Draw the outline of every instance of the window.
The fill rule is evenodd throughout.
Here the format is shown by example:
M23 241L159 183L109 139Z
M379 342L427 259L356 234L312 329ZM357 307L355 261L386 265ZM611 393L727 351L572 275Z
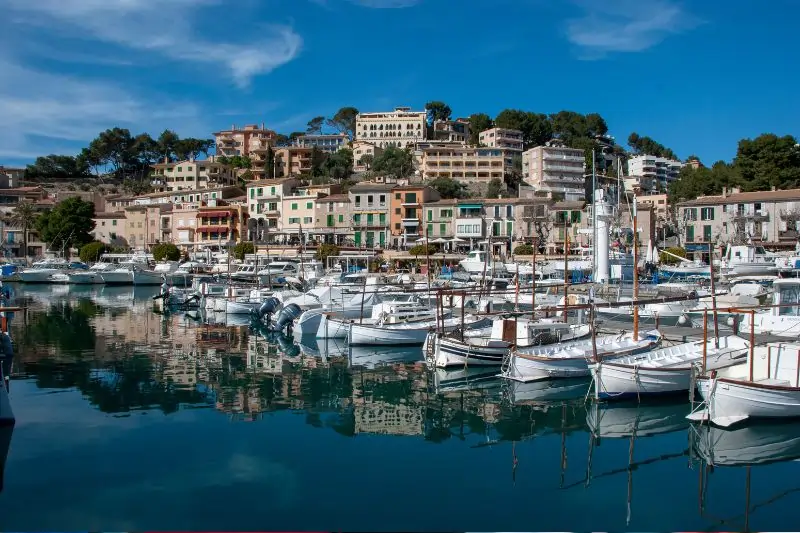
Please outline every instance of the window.
M117 224L117 220L112 220L112 226L116 226Z
M712 226L710 225L704 225L703 228L703 241L706 242L711 242L712 240Z
M380 213L382 214L379 214L379 223L382 227L383 226L386 224L386 216L384 213Z
M432 235L433 233L433 224L427 224L426 231L426 236Z
M290 217L288 220L289 224L299 224L300 220L300 218L298 217Z
M401 200L402 196L401 193L396 193L395 195L395 199L397 200Z
M511 222L506 222L506 235L508 236L512 236L513 234L513 223Z
M340 222L340 223L344 221L344 215L340 214L338 216L338 222Z
M686 229L686 241L689 242L693 242L694 240L694 226L687 226Z
M359 207L360 205L361 199L360 195L356 195L355 198L355 203L356 207Z
M492 236L500 236L501 226L500 222L494 222L492 226Z
M259 187L257 190L257 195L259 196L263 196L263 188Z
M494 206L494 217L496 218L500 218L500 206Z
M447 225L445 224L440 224L439 227L439 232L442 236L446 234L446 229Z
M311 224L313 221L313 217L304 217L303 219L303 223L306 224Z
M395 228L396 230L400 230L401 228L401 224L399 223L395 223Z
M255 198L255 189L251 188L250 191L250 198L253 199Z
M367 223L368 225L372 225L374 221L374 215L370 213L371 214L367 214Z
M417 202L416 193L406 193L405 196L405 202L403 203L415 203Z
M701 213L700 211L702 221L713 221L714 219L714 208L712 207L704 207L706 208L701 208Z
M513 216L513 206L511 205L507 205L506 208L506 217L508 218L512 218Z
M307 202L306 205L306 209L313 209L313 202Z
M273 197L276 193L276 189L275 187L271 187L271 193L270 193Z
M399 208L395 208L395 213L396 215L400 215L401 213L401 209Z
M581 211L572 211L571 214L571 222L575 224L579 224L581 221Z
M379 201L381 205L384 205L386 201L386 196L382 194L382 195L379 196Z
M440 210L440 217L443 218L447 218L452 217L453 214L451 209L444 209Z
M684 212L684 220L691 221L696 221L697 219L697 209L695 208L689 208L691 209L686 209Z
M367 202L368 204L372 204L374 202L374 198L373 195L367 195Z
M297 210L298 208L298 204L296 203L292 203L291 206L291 210Z

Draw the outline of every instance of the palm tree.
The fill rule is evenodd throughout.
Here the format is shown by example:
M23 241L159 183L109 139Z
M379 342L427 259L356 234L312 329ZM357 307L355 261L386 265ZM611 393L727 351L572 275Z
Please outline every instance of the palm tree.
M28 230L35 225L38 214L32 202L25 201L21 201L15 208L11 214L10 221L15 227L22 227L23 233L23 252L27 263L28 256Z

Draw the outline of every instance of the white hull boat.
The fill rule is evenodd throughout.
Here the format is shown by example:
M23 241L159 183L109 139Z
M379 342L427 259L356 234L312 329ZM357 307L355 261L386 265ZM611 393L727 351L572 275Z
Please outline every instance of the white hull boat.
M750 332L752 328L756 334L771 334L776 336L797 339L800 335L800 279L792 278L774 280L773 285L774 290L773 297L773 307L764 312L745 313L742 319L740 332Z
M165 283L165 274L158 272L148 270L136 269L133 273L133 284L136 286L153 286Z
M53 283L52 276L63 272L63 269L53 268L33 268L35 269L22 270L19 275L21 283Z
M437 327L437 319L391 324L378 324L370 325L366 324L350 323L347 340L349 345L423 345L429 333ZM453 331L461 326L462 318L446 318L444 322L444 332ZM478 322L476 318L469 318L464 320L464 326L467 327Z
M773 423L767 424L751 424L732 429L723 429L707 424L694 427L692 450L708 464L714 466L727 466L731 467L757 465L800 459L800 425L793 423Z
M707 420L716 425L726 427L745 420L759 418L791 418L800 417L800 387L798 383L798 369L800 369L800 344L792 343L772 343L754 348L752 362L749 357L747 363L721 370L698 379L697 386L704 403L699 410L689 417L694 420Z
M236 301L229 300L225 301L226 306L225 314L251 315L256 312L260 306L260 302L244 301Z
M551 346L514 350L510 354L508 360L504 363L501 376L510 379L524 382L562 378L575 378L590 376L589 364L593 357L594 349L591 338L570 343L562 343ZM634 341L632 333L596 337L595 342L598 357L617 357L651 350L661 343L661 334L654 330Z
M627 356L599 362L590 365L596 399L612 399L639 398L646 396L663 395L689 391L696 368L703 358L703 341L696 341L659 349L636 355ZM717 348L715 339L711 339L706 342L706 369L717 369L734 365L747 354L749 343L740 337L731 335L719 338Z
M101 284L105 283L100 272L96 271L89 270L85 271L68 273L68 283L78 285L88 285Z
M102 273L101 276L106 285L133 285L133 272L128 269L114 269Z

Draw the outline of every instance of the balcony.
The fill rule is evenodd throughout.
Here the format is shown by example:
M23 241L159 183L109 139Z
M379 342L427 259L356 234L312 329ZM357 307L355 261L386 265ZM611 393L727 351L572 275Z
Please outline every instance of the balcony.
M764 211L754 212L750 213L744 212L738 212L734 214L733 219L735 221L744 221L767 222L770 220L769 213Z
M419 219L415 218L405 218L401 220L404 227L415 227L420 225L420 223Z
M382 209L386 209L387 205L384 201L383 203L354 203L354 209L367 210Z

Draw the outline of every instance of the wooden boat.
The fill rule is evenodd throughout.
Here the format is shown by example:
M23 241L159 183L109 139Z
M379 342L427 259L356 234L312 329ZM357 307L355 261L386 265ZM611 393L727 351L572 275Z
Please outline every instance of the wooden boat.
M692 421L709 421L713 424L725 427L750 419L761 418L789 418L800 417L800 384L797 379L800 375L800 343L771 343L764 346L756 346L743 364L720 369L698 378L697 387L704 401L697 410L689 416Z
M717 369L737 364L738 360L746 356L749 346L749 342L737 336L731 335L714 340L689 342L634 355L615 358L609 361L596 362L590 365L595 399L607 400L688 392L691 386L695 366L701 362L705 348L707 369Z
M567 343L560 343L555 345L512 350L503 365L501 376L510 379L524 382L560 378L569 378L586 377L590 375L589 364L594 355L594 347L591 338ZM654 330L634 340L632 333L624 332L618 335L599 336L594 340L598 357L619 357L653 349L660 344L662 337L658 331Z

